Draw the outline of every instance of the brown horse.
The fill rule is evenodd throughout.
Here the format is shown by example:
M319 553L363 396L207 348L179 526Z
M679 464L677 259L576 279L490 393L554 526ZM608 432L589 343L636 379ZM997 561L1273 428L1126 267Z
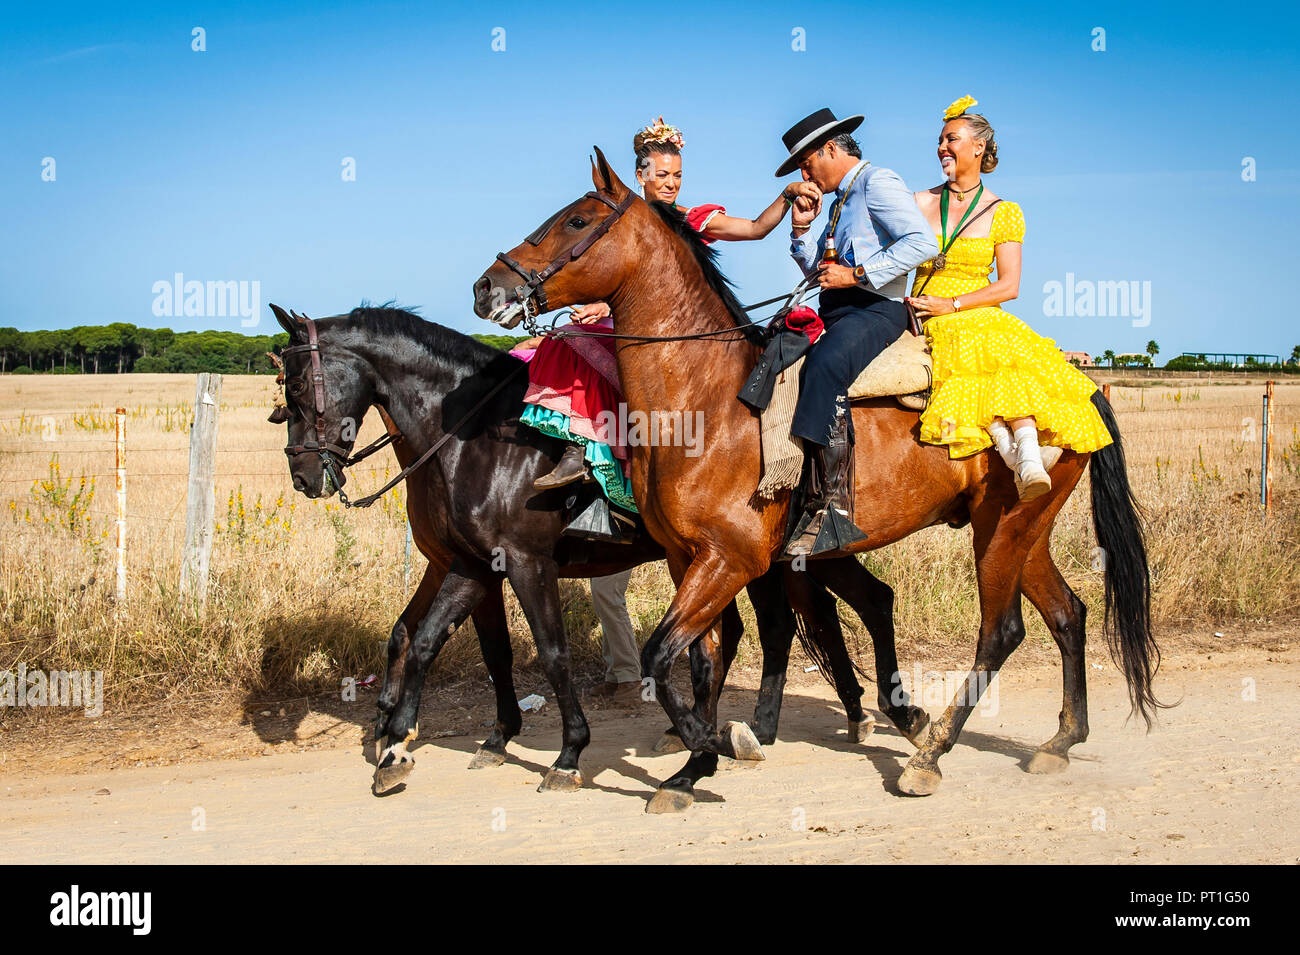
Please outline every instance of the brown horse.
M647 528L664 546L678 593L642 652L643 670L686 744L695 752L724 752L727 745L668 680L676 657L699 640L713 660L719 651L705 635L737 592L777 560L787 527L788 497L768 503L754 497L761 470L758 419L736 396L758 357L757 337L708 250L674 210L632 197L597 148L591 175L596 190L568 205L541 230L495 263L474 285L476 313L509 327L536 309L603 300L612 306L618 343L618 366L630 414L701 410L706 418L702 452L690 457L670 440L631 446L631 480ZM1064 691L1058 731L1030 760L1030 772L1055 772L1067 767L1069 748L1087 737L1084 647L1085 610L1052 561L1048 544L1054 520L1089 464L1089 456L1066 452L1052 471L1052 492L1032 501L1019 502L1011 473L995 453L950 460L945 449L918 441L918 415L884 399L853 404L857 485L853 520L868 536L853 551L883 547L931 525L972 526L981 615L974 665L948 708L923 737L897 783L903 794L928 795L941 783L938 759L952 747L985 686L1023 638L1022 594L1040 610L1063 656ZM1107 402L1093 395L1115 442L1090 457L1094 526L1105 564L1107 634L1113 657L1125 673L1133 709L1149 723L1157 703L1150 685L1160 657L1149 627L1149 577L1140 521L1129 487L1117 425ZM690 763L682 773L661 785L648 810L682 810L693 801L694 770ZM835 588L855 609L864 596ZM897 690L897 673L886 675L890 689Z

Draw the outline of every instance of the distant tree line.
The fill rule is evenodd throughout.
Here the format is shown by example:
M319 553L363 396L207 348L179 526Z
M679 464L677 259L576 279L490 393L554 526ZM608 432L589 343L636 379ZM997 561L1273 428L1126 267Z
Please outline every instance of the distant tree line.
M148 329L125 322L96 326L80 326L58 330L20 331L14 328L0 328L0 372L27 373L101 373L212 372L228 374L272 373L276 370L264 353L283 347L288 341L288 334L248 335L228 331L176 332L168 328Z
M175 332L169 328L148 329L125 322L94 326L80 326L59 330L21 331L11 327L0 327L0 373L154 373L167 372L184 373L211 372L225 374L271 374L277 371L265 352L278 351L289 343L285 332L268 335L247 335L230 331ZM505 351L525 338L521 336L482 334L473 338Z

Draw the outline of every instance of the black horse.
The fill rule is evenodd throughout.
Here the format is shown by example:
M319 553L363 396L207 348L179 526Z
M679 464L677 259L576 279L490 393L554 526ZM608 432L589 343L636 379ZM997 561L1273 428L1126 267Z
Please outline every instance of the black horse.
M425 576L392 630L376 725L375 794L394 789L414 768L407 746L417 735L418 706L427 670L454 629L471 615L496 695L498 721L474 757L471 769L504 763L506 743L521 730L501 585L508 578L522 606L563 719L563 747L539 789L567 791L582 785L578 760L590 737L570 672L557 580L608 575L663 557L663 549L643 531L627 543L592 541L564 535L572 489L534 490L533 480L553 468L565 445L519 422L527 380L520 360L412 313L391 307L364 307L314 323L269 306L290 337L283 368L287 409L270 420L287 420L291 471L295 488L310 498L329 496L343 487L342 465L368 408L377 405L396 441L394 451L404 469L442 441L434 454L407 477L409 519L414 540L430 562ZM763 653L763 673L752 733L743 723L732 724L730 756L762 759L760 744L775 741L791 641L796 634L837 688L854 742L870 732L872 722L861 706L862 689L846 651L833 597L807 574L785 574L775 569L749 586ZM722 616L718 634L725 664L718 674L692 654L692 681L700 708L715 697L744 629L734 601ZM877 664L896 674L891 616L853 601L877 644ZM699 775L712 774L718 755L699 753ZM865 572L851 557L839 571L860 581ZM877 598L893 600L885 585L875 580ZM896 709L882 694L881 705Z

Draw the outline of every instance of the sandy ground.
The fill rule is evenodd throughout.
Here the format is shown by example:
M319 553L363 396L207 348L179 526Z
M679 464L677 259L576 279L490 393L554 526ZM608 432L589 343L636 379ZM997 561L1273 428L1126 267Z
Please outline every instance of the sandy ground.
M56 759L34 760L11 751L0 771L0 829L8 858L30 862L877 862L1300 862L1300 754L1292 735L1300 717L1300 651L1291 646L1220 654L1183 652L1162 670L1162 695L1182 701L1150 736L1128 724L1121 680L1112 668L1090 669L1092 734L1063 775L1034 777L1022 769L1034 746L1052 734L1059 705L1059 671L1039 665L1009 670L998 680L996 706L973 716L958 746L943 760L944 782L938 794L922 800L900 797L895 784L912 747L889 726L858 745L848 743L838 702L816 677L799 674L787 694L780 737L763 762L722 772L698 787L696 804L681 816L652 816L643 811L652 787L684 759L648 753L665 721L656 704L591 710L593 742L584 756L587 786L574 794L537 793L535 788L559 741L554 712L532 717L504 767L475 771L465 769L482 731L453 736L488 710L425 713L415 771L404 790L379 800L368 793L372 768L360 755L361 719L333 738L299 719L298 739L336 739L335 746L252 756L74 771ZM744 719L753 705L753 689L739 688L724 698L724 717Z

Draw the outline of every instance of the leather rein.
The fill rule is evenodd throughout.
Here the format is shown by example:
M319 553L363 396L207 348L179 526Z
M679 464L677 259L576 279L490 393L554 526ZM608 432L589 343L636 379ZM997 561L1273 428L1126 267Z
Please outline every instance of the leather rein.
M316 454L320 456L323 471L337 490L340 502L347 508L367 508L422 466L474 415L507 385L519 372L528 366L524 363L503 378L477 402L425 452L379 490L355 501L349 500L342 488L341 470L352 466L390 444L397 444L404 440L404 435L388 433L354 454L348 448L321 440L326 431L324 378L316 322L307 316L291 311L291 316L306 328L308 339L306 344L288 346L281 351L281 356L305 352L310 354L315 417L312 423L312 438L303 444L285 446L284 451L290 459L299 454Z

